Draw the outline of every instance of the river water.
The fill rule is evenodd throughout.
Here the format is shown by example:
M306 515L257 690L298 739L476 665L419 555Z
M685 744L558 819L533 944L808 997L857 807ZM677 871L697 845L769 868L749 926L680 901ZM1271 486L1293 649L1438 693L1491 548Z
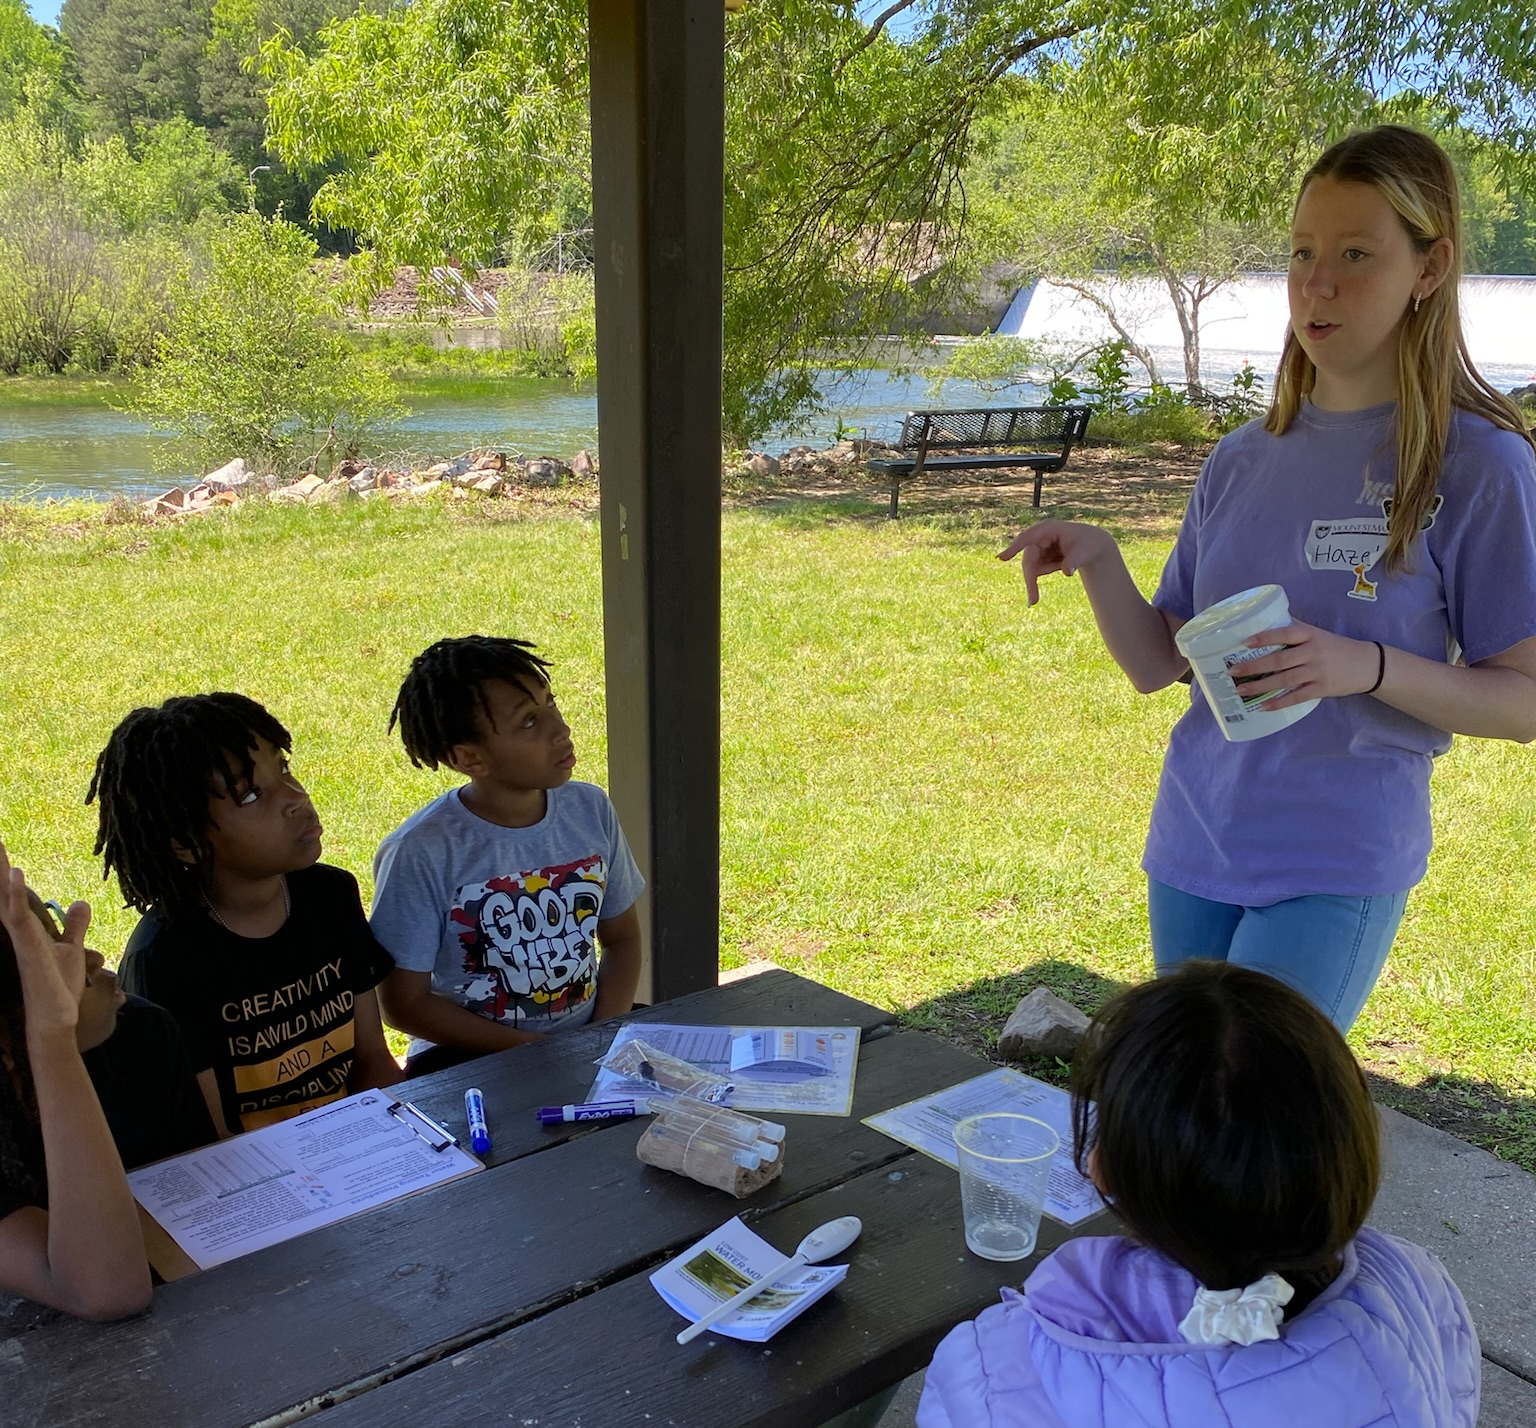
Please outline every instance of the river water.
M0 384L0 501L87 495L104 498L114 492L142 495L194 477L196 472L156 464L171 448L167 438L150 434L145 424L111 408L71 404L7 403ZM509 381L507 395L470 401L436 400L418 402L407 418L381 435L371 455L379 459L440 458L478 447L567 458L583 448L599 451L595 393L574 391L562 382ZM838 420L858 433L894 439L905 411L930 406L956 407L1043 400L1037 387L1012 388L1006 397L996 397L966 382L947 381L938 400L931 393L926 375L873 369L855 372L835 382L831 411L805 428L776 432L759 446L774 455L800 442L826 447L836 439Z

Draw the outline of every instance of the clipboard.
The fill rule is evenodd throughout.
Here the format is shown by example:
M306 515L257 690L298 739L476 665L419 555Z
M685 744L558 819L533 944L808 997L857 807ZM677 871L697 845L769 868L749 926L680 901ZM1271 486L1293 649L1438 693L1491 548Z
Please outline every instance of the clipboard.
M149 1264L168 1282L485 1169L482 1162L459 1145L457 1137L414 1106L384 1090L368 1090L305 1113L135 1170L127 1177L138 1204Z

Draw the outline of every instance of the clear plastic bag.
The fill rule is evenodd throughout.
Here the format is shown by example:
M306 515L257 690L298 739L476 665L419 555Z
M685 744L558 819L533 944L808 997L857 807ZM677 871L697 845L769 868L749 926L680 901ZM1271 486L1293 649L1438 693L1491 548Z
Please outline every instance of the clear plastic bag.
M666 1053L640 1039L633 1039L611 1050L598 1064L634 1083L648 1094L686 1094L709 1104L721 1104L735 1088L734 1084L723 1077Z

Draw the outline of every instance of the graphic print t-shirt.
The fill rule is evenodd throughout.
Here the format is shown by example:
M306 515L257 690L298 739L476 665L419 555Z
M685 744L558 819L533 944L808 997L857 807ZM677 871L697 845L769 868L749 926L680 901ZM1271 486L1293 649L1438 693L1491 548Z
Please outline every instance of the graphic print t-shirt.
M432 973L432 991L476 1012L516 1028L546 1033L590 1020L597 978L596 926L632 907L644 885L607 795L593 784L573 782L549 791L544 819L526 828L508 828L483 820L464 807L455 789L433 801L383 840L375 861L376 890L371 920L373 931L401 968ZM431 1044L417 1040L410 1048L415 1056Z
M288 876L292 912L282 928L267 938L245 938L229 932L202 912L169 924L152 912L143 919L131 939L119 973L126 989L166 1007L182 1032L194 1070L213 1069L230 1130L252 1130L311 1110L345 1095L354 1060L354 999L381 982L393 965L368 928L355 878L344 870L319 864Z

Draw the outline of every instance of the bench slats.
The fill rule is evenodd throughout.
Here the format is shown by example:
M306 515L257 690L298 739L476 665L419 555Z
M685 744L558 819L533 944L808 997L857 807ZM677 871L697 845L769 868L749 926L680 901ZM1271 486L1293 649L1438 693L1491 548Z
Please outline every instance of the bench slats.
M896 518L900 482L930 471L985 470L1025 467L1035 470L1033 505L1039 507L1043 475L1064 467L1074 443L1083 439L1092 408L1075 406L1015 407L908 412L898 444L901 450L915 452L913 458L875 458L867 464L890 479L890 517ZM978 447L989 448L1026 443L1049 450L930 457L929 452Z

